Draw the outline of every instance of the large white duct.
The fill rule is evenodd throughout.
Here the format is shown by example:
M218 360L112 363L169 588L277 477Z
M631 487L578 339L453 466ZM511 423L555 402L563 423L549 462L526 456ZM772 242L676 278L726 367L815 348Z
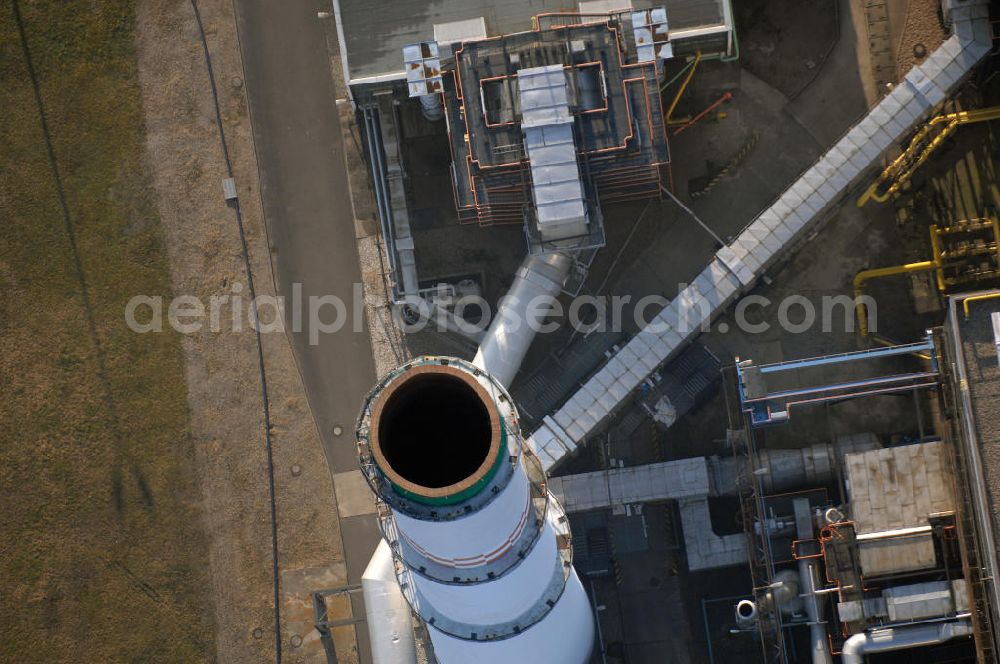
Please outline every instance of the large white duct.
M416 654L412 622L412 614L396 580L395 567L391 550L383 539L376 549L362 577L362 591L365 603L368 627L372 636L371 641L373 661L377 663L416 664Z
M384 377L368 397L359 420L358 439L362 469L380 501L380 528L394 559L395 583L408 604L425 622L440 664L501 664L542 661L548 664L585 664L593 646L594 620L589 601L573 568L568 523L560 504L548 493L540 463L524 446L512 400L498 380L473 364L453 358L428 357L412 361ZM385 652L387 659L375 658L376 664L412 662L410 649L374 643L376 639L391 639L397 627L384 628L376 621L402 626L398 598L378 583L371 583L376 605L367 609L374 653ZM384 580L385 564L372 562L373 576Z
M533 340L536 331L528 322L554 298L559 295L572 267L573 259L565 253L551 253L542 255L528 255L518 270L514 282L504 298L498 312L481 343L473 363L488 372L504 386L509 388Z
M841 655L841 664L863 664L866 655L940 644L961 636L967 636L973 634L971 625L964 621L932 623L876 630L851 636L844 644Z
M444 116L444 112L442 104L442 99L440 93L434 93L419 97L424 117L429 121L432 122L440 121Z

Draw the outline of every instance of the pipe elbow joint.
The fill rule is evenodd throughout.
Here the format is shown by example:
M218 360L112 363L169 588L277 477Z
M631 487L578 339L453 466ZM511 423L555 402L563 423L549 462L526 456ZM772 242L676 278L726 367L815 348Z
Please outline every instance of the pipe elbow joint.
M863 632L850 637L843 643L841 654L841 660L842 664L861 664L863 661L864 650L869 636Z

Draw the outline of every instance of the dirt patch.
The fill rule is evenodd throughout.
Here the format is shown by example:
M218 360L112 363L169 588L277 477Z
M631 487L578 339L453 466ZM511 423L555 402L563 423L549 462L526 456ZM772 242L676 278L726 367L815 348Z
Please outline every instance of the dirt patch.
M254 335L246 319L246 285L234 212L223 200L222 182L226 175L202 47L190 1L145 1L138 6L139 69L147 127L146 160L153 174L158 207L164 223L174 291L207 300L211 297L242 296L242 324L231 325L232 300L224 307L220 332L205 328L183 338L184 368L188 385L197 474L203 507L220 661L261 662L273 660L274 644L270 522L260 388ZM262 335L272 411L279 556L282 578L298 581L282 584L283 651L295 661L326 661L314 630L307 631L303 610L309 606L311 588L295 570L320 569L329 572L306 577L327 580L341 578L343 561L332 481L287 339L281 331ZM218 86L220 106L249 243L258 297L275 295L259 196L257 173L232 4L222 0L199 2ZM335 633L339 662L357 661L352 628L344 627ZM346 602L329 616L332 620L349 616ZM273 320L266 307L261 320Z
M734 4L737 31L740 44L740 61L743 67L781 92L790 99L797 97L815 77L839 37L838 10L836 0L818 0L811 2L796 0L753 0Z

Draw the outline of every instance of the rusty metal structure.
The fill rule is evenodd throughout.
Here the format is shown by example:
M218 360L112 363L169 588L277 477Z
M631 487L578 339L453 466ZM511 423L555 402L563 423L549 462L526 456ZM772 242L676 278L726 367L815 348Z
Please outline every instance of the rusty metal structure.
M957 364L942 332L934 331L920 343L758 367L751 362L737 362L728 387L734 398L729 420L743 432L740 437L752 480L740 496L754 596L735 605L735 620L744 630L756 632L764 662L831 662L834 656L848 664L863 661L863 655L918 647L949 649L965 656L974 652L977 662L995 662L994 592L988 575L993 561L974 510L975 461L960 440L961 416L968 410L956 401L955 387L963 381L952 373ZM848 399L869 398L890 392L913 394L915 432L902 440L884 447L859 440L848 446L839 440L831 455L812 460L814 480L792 487L768 487L762 479L774 470L767 454L765 428L787 423L791 409ZM898 382L899 370L887 368L888 390L869 388L885 379L868 376L850 383L817 388L801 371L823 371L831 365L863 360L882 362L895 356L895 365L908 364L928 380ZM793 384L756 369L794 370ZM795 583L795 593L782 592L789 583ZM791 402L804 392L810 398Z
M518 72L527 68L560 65L566 73L567 94L577 157L592 223L589 236L580 243L591 246L603 244L599 204L660 196L661 167L669 167L669 150L659 89L661 58L640 61L630 13L593 16L560 13L536 16L536 30L462 43L450 59L442 59L443 94L453 160L455 203L462 220L486 225L498 223L525 223L525 215L532 215L532 174L521 125L522 117ZM542 239L530 238L536 246Z

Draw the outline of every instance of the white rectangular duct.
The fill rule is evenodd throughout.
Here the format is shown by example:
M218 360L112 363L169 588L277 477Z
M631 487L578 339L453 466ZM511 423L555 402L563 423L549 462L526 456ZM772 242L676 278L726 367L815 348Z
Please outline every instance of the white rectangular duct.
M561 64L519 70L517 78L522 118L521 123L525 148L530 164L533 196L538 227L543 241L554 241L585 235L587 231L588 217L573 131L574 118L569 110L566 74Z
M965 12L954 19L954 34L921 64L917 66L858 123L729 244L718 251L701 273L656 316L649 326L636 335L531 435L531 444L549 468L586 440L652 372L686 345L704 325L727 308L739 294L752 287L760 275L812 230L828 205L836 205L851 183L949 94L969 71L988 53L992 45L991 25L981 12ZM984 0L968 0L967 9L988 4Z

